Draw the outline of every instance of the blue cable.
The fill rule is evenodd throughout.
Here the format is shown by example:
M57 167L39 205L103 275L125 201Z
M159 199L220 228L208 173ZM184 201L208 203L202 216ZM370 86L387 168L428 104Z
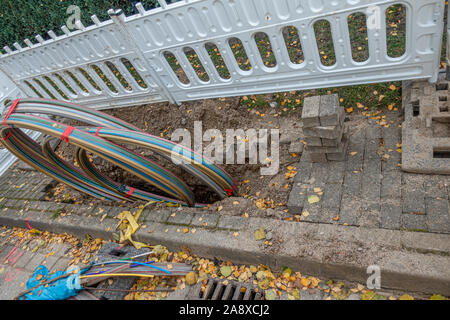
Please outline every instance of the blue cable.
M153 263L156 261L152 261L148 263L134 262L136 261L109 261L111 262L99 263L92 265L95 266L112 264L125 264L123 263L131 264L130 268L140 265L146 266L152 268L162 271L168 274L171 274L171 272L162 268L149 264L149 263ZM100 271L102 272L87 274L88 275L92 275L101 274L106 272L108 271Z

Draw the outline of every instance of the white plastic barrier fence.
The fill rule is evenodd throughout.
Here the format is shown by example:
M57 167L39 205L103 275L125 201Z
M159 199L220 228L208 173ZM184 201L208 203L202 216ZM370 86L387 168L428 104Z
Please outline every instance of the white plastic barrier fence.
M168 4L163 0L159 0L161 7L146 11L141 4L137 5L138 14L127 17L119 10L109 10L110 19L102 22L95 16L91 17L93 24L85 27L78 21L78 30L71 32L63 25L64 35L58 36L52 31L48 31L49 41L36 35L37 44L25 39L26 48L14 43L14 49L4 47L5 53L0 56L0 69L4 74L0 75L0 103L17 97L19 92L27 96L38 96L66 100L100 109L129 106L165 101L179 104L189 100L351 85L411 79L428 79L436 82L442 44L445 0L255 0L186 0ZM406 15L404 53L400 56L389 56L386 11L399 4ZM367 60L354 60L354 47L348 22L356 14L363 14L366 22ZM327 45L333 49L334 64L324 63L324 55L317 43L315 26L329 25L331 39ZM297 46L301 46L301 59L294 59L285 37L289 29L299 35ZM268 56L262 56L261 46L256 42L262 35L267 41L264 50L271 51L271 64L265 61ZM221 67L227 72L219 72Z

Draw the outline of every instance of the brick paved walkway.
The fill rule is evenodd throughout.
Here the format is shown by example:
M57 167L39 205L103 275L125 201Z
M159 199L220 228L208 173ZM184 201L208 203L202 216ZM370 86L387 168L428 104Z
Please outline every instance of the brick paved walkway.
M389 111L384 119L389 127L380 126L374 119L364 119L364 126L354 126L350 122L351 133L347 159L345 162L309 163L302 157L288 204L291 214L301 214L306 211L310 214L301 220L320 223L330 223L377 228L444 233L450 233L449 201L450 191L450 176L438 175L413 174L402 172L400 167L401 155L397 150L401 148L401 112ZM310 195L319 195L320 201L311 205L307 200Z
M66 256L72 246L65 243L49 243L38 237L35 239L25 239L19 235L12 234L12 229L0 228L0 300L12 299L19 293L26 290L26 283L33 273L37 266L42 265L46 266L50 272L65 270L69 265L70 259Z
M378 125L376 120L360 115L351 116L349 124L351 131L347 161L312 164L301 159L288 205L291 213L302 217L300 221L319 225L334 224L386 229L416 231L410 233L427 235L421 232L450 234L449 200L450 196L450 176L403 173L400 168L401 153L396 150L401 148L401 112L389 111L382 119L390 126L386 127ZM7 217L14 225L27 228L26 218L30 219L31 227L39 229L40 220L48 227L48 221L54 221L59 226L52 232L82 232L84 227L97 226L95 237L102 237L113 231L117 223L114 217L125 209L121 207L67 204L45 201L46 192L52 184L52 179L25 166L19 162L0 178L0 219ZM170 243L175 241L184 242L185 235L182 231L187 227L191 236L213 232L245 233L248 228L249 219L217 213L209 214L201 211L176 213L175 207L142 213L144 227L141 231L159 241L170 234ZM40 248L35 252L31 251L37 245L20 243L19 239L7 239L2 235L0 239L0 299L11 298L25 288L25 283L36 266L45 263L53 271L62 266L67 267L69 261L60 252L48 257L51 248ZM321 201L312 204L307 200L309 195L317 195ZM269 226L273 220L257 219L266 221Z
M317 223L336 224L400 230L419 231L450 234L449 200L450 190L450 176L437 175L414 174L402 172L400 167L401 155L397 150L401 148L401 112L388 111L383 118L390 127L383 127L377 124L375 120L361 116L352 116L349 124L351 131L347 162L312 163L305 161L302 157L287 206L292 214L299 215L307 211L309 215L302 215L301 221ZM52 179L33 170L23 170L24 166L19 162L0 178L0 208L2 215L10 213L22 220L39 212L54 214L58 219L58 213L62 212L66 219L72 214L99 218L105 213L109 219L115 217L124 208L104 206L100 209L86 204L76 205L44 201L45 192ZM206 219L211 220L207 228L224 227L232 229L232 222L236 217L198 213L199 218L203 218L200 225L190 212L171 217L171 209L154 212L149 220L174 225L197 227L202 228ZM308 196L318 194L320 201L311 205L307 200Z

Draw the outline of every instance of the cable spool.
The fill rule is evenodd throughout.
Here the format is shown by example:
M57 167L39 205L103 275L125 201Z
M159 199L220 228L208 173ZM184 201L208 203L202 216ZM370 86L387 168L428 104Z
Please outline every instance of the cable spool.
M0 143L21 160L37 170L61 182L98 199L113 201L134 201L138 200L167 202L173 205L201 207L205 205L196 203L193 192L184 181L157 163L120 145L125 144L148 149L168 160L177 159L174 163L207 185L222 199L229 195L229 190L234 188L235 182L230 175L210 160L185 147L159 137L153 136L126 122L96 110L74 104L61 101L33 98L14 100L7 108L7 112L0 123ZM165 196L152 193L116 182L100 172L89 159L88 154L92 154L112 163L146 182L162 192ZM79 167L59 157L50 146L51 139L59 139L76 146L75 159ZM23 128L37 131L49 137L41 145L24 133ZM54 121L37 114L82 122L88 126L72 127L60 121Z

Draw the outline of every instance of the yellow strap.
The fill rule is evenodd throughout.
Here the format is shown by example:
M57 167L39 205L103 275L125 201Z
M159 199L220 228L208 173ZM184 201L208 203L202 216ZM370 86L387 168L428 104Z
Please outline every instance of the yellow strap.
M137 249L146 248L150 247L150 246L140 242L137 242L132 239L132 235L139 229L139 225L137 221L146 206L155 202L149 202L141 208L138 212L133 215L130 211L124 211L117 216L120 220L118 226L124 222L124 221L128 221L127 228L124 234L121 230L120 234L120 238L119 242L122 243L126 242L127 240Z

